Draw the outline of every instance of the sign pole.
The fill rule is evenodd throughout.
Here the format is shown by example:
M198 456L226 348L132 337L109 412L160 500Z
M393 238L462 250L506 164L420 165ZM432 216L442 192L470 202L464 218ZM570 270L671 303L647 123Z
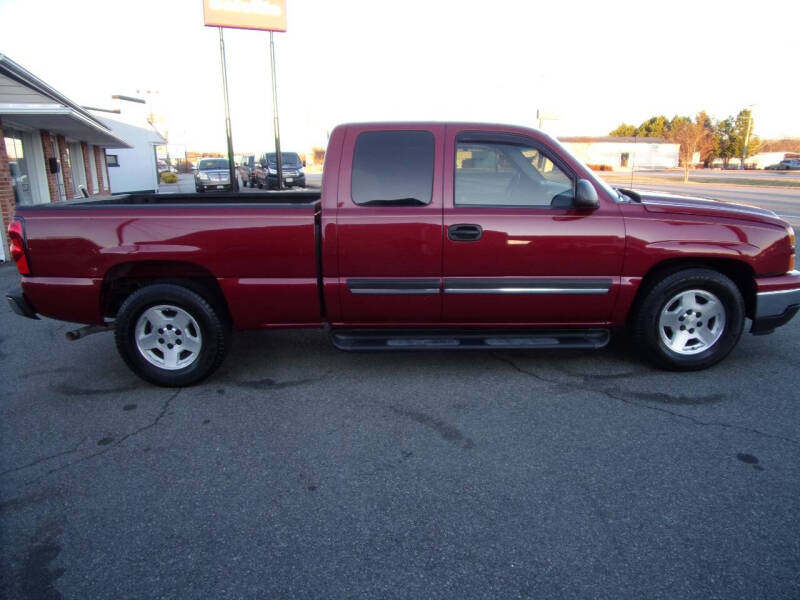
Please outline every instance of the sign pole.
M238 191L238 177L236 176L232 138L231 124L229 106L227 77L225 47L223 33L223 27L219 27L220 47L223 85L225 118L226 126L227 146L229 166L229 174L232 191Z
M273 121L275 140L275 147L277 168L278 186L279 190L283 189L283 180L282 157L280 145L279 123L276 74L274 46L273 32L270 30L270 54L272 82L273 104Z

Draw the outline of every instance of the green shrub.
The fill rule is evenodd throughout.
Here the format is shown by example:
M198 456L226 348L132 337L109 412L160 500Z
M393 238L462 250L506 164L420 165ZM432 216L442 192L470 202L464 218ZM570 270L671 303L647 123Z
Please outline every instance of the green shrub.
M178 179L177 174L167 171L161 173L160 178L162 183L166 183L168 184L173 183L177 183Z

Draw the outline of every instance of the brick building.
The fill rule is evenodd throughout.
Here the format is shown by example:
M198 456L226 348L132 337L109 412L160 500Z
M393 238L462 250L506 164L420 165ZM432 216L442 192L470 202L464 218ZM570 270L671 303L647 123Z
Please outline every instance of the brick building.
M129 144L117 136L101 121L4 55L0 54L0 184L0 214L2 222L0 260L7 259L6 230L17 204L36 204L62 201L84 196L106 195L111 193L105 153L106 148L130 148Z

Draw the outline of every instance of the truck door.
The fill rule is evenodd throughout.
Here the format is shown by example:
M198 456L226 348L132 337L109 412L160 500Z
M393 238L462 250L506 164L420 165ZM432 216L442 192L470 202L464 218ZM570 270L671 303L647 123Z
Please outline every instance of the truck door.
M539 137L490 131L466 131L461 127L448 125L445 159L443 250L443 321L462 324L599 325L609 321L620 281L624 246L624 224L617 204L600 192L600 207L593 210L572 208L572 202L578 178L575 164Z
M339 269L339 297L343 323L387 325L391 324L436 323L441 317L442 209L442 188L444 144L444 125L422 126L399 124L391 129L369 125L348 127L343 144L338 191L336 225Z

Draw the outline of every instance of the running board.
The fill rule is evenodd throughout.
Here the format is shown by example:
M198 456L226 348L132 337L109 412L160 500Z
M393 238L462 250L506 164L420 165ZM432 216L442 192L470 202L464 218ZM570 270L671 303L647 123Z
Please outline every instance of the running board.
M515 330L401 329L342 329L331 332L332 342L338 349L348 351L377 350L426 350L447 349L470 350L516 349L599 349L604 347L610 342L610 332L606 329Z

